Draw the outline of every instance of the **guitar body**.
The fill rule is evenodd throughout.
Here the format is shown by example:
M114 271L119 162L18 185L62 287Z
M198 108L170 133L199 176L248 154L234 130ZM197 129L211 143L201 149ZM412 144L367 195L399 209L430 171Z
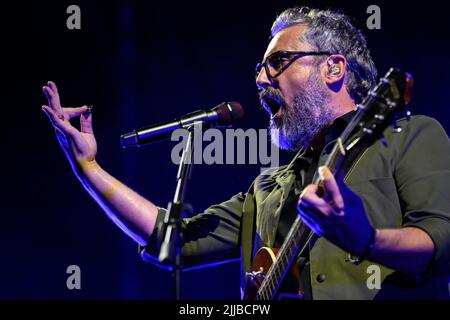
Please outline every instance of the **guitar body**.
M251 268L251 273L247 273L247 280L244 295L244 300L254 300L258 290L265 278L267 273L273 264L275 263L279 248L262 247L254 257ZM289 278L294 281L289 281L290 284L299 284L287 289L287 292L283 292L278 295L278 299L302 299L304 295L300 293L300 271L297 265L295 264L291 267Z

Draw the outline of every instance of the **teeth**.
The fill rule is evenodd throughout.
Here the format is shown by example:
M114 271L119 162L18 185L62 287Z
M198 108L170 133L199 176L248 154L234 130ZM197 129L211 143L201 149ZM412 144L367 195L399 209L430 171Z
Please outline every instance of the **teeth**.
M272 120L278 115L279 111L279 109L276 113L272 114L271 115L270 119Z

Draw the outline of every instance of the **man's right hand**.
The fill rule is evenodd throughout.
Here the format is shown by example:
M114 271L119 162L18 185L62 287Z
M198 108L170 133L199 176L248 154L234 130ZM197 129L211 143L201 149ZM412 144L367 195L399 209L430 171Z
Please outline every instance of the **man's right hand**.
M92 126L92 114L88 106L84 106L76 108L62 108L56 83L49 81L47 85L42 88L48 100L48 105L42 106L42 110L46 113L55 129L58 141L61 147L65 153L71 165L75 172L79 172L79 170L84 170L91 165L96 164L95 159L97 151L97 145ZM80 116L80 131L70 123L69 119Z

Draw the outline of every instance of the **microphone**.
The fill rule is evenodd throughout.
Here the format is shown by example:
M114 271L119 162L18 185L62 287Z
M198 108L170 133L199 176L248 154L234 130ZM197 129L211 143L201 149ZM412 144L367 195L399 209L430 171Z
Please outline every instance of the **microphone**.
M209 110L200 110L189 113L171 121L145 127L132 131L121 136L121 144L123 148L127 148L137 146L141 146L170 138L173 131L182 128L187 128L197 122L202 122L209 126L226 126L243 117L244 113L243 109L240 103L236 102L224 102Z

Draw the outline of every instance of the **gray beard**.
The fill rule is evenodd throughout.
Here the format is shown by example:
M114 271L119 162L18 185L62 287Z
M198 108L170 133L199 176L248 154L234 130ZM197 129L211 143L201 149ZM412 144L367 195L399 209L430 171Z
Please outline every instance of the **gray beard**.
M295 152L308 147L316 135L328 124L334 119L335 112L330 105L330 95L325 86L321 81L317 72L313 72L309 77L307 83L303 87L298 89L292 106L289 106L280 95L276 94L278 99L282 100L284 108L282 117L271 120L269 127L272 142L281 149Z

